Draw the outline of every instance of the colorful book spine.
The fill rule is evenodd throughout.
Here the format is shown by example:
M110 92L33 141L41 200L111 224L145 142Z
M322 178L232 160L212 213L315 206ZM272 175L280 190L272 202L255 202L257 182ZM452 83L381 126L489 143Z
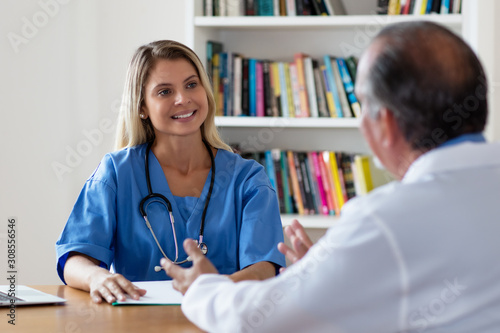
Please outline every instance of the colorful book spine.
M398 15L400 12L400 0L389 0L388 11L388 15Z
M450 14L450 0L442 0L441 6L441 10L440 13L443 14Z
M228 77L227 88L228 92L227 97L227 111L226 109L227 116L233 116L234 114L234 104L233 100L236 93L235 94L234 79L234 63L235 59L238 55L232 52L228 54L228 60L227 65Z
M441 4L442 0L434 0L432 3L431 13L435 13L439 14L441 9Z
M315 82L317 99L318 113L319 117L330 117L330 116L326 100L326 92L323 74L316 61L315 65L313 61L314 75Z
M311 152L307 152L309 153L305 153L305 161L307 169L307 174L311 188L311 192L312 194L315 212L315 213L320 214L321 214L322 209L322 205L317 181L315 180L317 179L316 174L313 163Z
M333 94L330 87L327 73L326 66L322 65L320 68L322 73L324 86L325 88L325 93L326 103L328 107L328 112L330 116L330 117L335 118L337 117L337 113L334 100L333 98Z
M428 0L427 3L425 13L427 14L431 13L432 8L433 0Z
M286 8L287 16L295 16L297 15L296 8L296 1L294 0L286 0Z
M344 182L347 195L348 199L350 199L356 195L352 170L352 163L350 155L346 153L339 153L340 157L340 166L343 172Z
M280 4L281 0L273 0L273 12L274 16L280 16Z
M304 215L304 208L300 189L298 179L298 177L294 160L294 153L291 151L287 151L287 157L290 176L291 181L292 185L293 195L296 207L299 215Z
M212 77L213 83L214 97L216 105L216 116L223 116L223 99L221 98L220 91L220 65L219 67L220 59L220 55L221 54L217 53L213 55L212 64L213 62L213 79Z
M352 113L350 107L346 94L340 73L340 71L336 59L332 58L332 64L331 62L333 72L334 74L334 78L338 93L340 104L342 109L342 113L345 118L349 118L352 117Z
M210 40L206 42L206 53L207 63L206 65L207 69L207 73L213 85L213 66L214 68L213 60L213 56L216 54L223 52L223 44L219 42Z
M323 186L325 192L327 203L329 214L330 215L335 215L335 205L333 195L331 188L326 166L323 157L324 153L320 153L318 157L318 161L320 169Z
M274 14L274 12L273 5L274 7L273 0L258 0L258 15L261 16L273 16Z
M310 57L304 57L304 69L308 100L309 104L309 117L319 117L318 107L317 96L318 95L315 83L313 59Z
M280 154L281 173L283 189L283 193L285 212L291 214L294 212L293 209L292 196L290 186L290 180L288 164L287 155L285 151L281 151Z
M348 70L349 73L352 80L353 84L356 82L357 64L357 58L353 56L348 56L350 57L345 58L345 62L347 66Z
M369 157L365 155L354 155L354 159L357 177L359 184L360 192L359 194L363 195L369 193L373 188L373 184L370 170L369 161Z
M362 184L358 174L357 167L355 163L355 157L351 155L351 168L353 181L355 193L356 196L360 195L365 194L365 190L363 188L363 184Z
M331 59L329 55L325 55L324 58L325 67L326 67L327 80L329 88L330 89L333 96L333 100L335 105L335 110L338 118L339 117L340 118L344 116L342 112L342 108L340 103L340 99L338 93L338 89L335 83L335 80L331 63Z
M286 92L288 100L288 117L295 117L295 109L294 100L293 96L291 79L290 72L290 64L286 62L284 64L285 84Z
M297 74L298 84L299 104L300 112L297 112L297 117L310 117L309 100L307 88L304 64L304 58L307 56L302 53L295 53L294 58Z
M252 16L257 15L257 0L246 0L245 2L244 0L245 8L245 15L248 16Z
M204 5L203 12L204 16L213 16L213 0L204 0Z
M272 86L271 75L271 66L269 61L262 61L263 80L264 110L264 116L273 116L273 105L275 101L274 96L274 90Z
M254 58L250 58L248 65L248 72L249 78L248 82L249 94L249 116L257 116L257 86L256 82L257 74L257 68L256 70L258 60Z
M304 195L306 199L308 210L308 214L314 214L318 211L316 206L314 197L313 192L312 184L310 180L310 173L308 169L307 161L305 153L298 152L296 155L300 164L300 170L302 173L302 179L304 190Z
M300 194L302 199L303 209L303 213L304 215L308 215L310 210L310 205L308 197L306 195L306 191L300 162L298 158L298 154L297 152L293 152L294 163L296 170L297 179L298 181Z
M340 213L340 209L339 200L336 195L335 191L335 187L333 179L332 174L330 159L330 154L328 151L324 151L323 154L323 160L325 167L326 176L328 180L329 188L331 195L332 198L335 215L339 215Z
M302 117L301 110L299 91L299 88L297 72L297 67L295 63L290 63L289 65L290 77L290 86L292 94L293 104L293 108L295 111L294 115L296 116L294 117Z
M267 150L264 154L265 154L265 168L271 183L271 184L276 191L277 193L277 185L276 176L274 168L274 161L272 155L271 150Z
M342 58L336 58L340 74L343 83L347 98L355 117L361 117L361 110L360 105L358 101L354 92L354 84L351 78L344 59Z
M242 115L247 116L249 115L249 107L250 109L249 102L249 59L247 58L242 58L242 95L241 99L242 99L241 103Z
M219 90L219 97L221 112L222 115L227 116L227 99L228 91L226 90L227 86L228 75L227 71L228 53L222 51L219 58L219 66L220 70L219 71L220 75Z
M425 13L426 15L427 5L428 1L427 0L423 0L421 6L420 10L420 14L424 15Z
M265 116L265 104L264 85L264 81L263 66L261 61L256 62L256 115L257 117L261 117Z
M331 170L333 183L334 183L334 192L337 199L338 207L339 205L339 210L341 210L345 202L344 197L342 190L341 180L338 172L339 168L337 164L337 160L336 156L334 152L329 152L330 158L330 160L329 158Z
M287 16L287 12L286 3L287 0L279 0L279 5L280 9L279 12L279 16Z
M228 104L230 92L229 85L229 75L230 75L228 70L229 66L229 59L230 55L226 52L220 53L220 92L222 108L222 114L227 117L228 113L229 106Z
M423 0L415 0L413 3L413 9L412 13L415 15L422 15L421 10L423 2Z
M278 117L282 114L281 111L281 90L280 81L279 66L277 62L272 62L271 65L271 85L273 89L274 95L274 100L272 109L273 111L272 113L274 117Z
M240 16L245 13L244 12L244 2L243 2L239 0L224 0L227 2L226 6L226 10L227 16Z
M321 202L321 211L323 215L329 215L329 210L325 191L321 174L320 166L319 165L317 152L311 152L311 156L313 164L316 177L316 181L318 186L319 197Z
M338 167L338 174L340 182L342 194L344 201L344 203L348 201L349 197L347 192L344 174L344 172L342 168L342 160L341 162L342 157L342 153L338 152L339 153L335 153L337 165Z
M281 99L281 103L282 117L288 117L290 116L288 104L289 104L288 98L287 87L285 71L287 70L285 67L285 63L283 62L279 62L278 65L279 73L279 77L280 83L279 83L281 91L280 95Z
M242 113L242 83L242 56L236 55L234 59L233 66L233 112L232 116L240 116Z
M281 214L282 213L286 213L284 201L284 189L283 191L284 186L283 182L281 165L280 161L281 157L281 153L279 149L271 149L271 154L273 162L274 169L276 182L276 190L278 197L279 205Z

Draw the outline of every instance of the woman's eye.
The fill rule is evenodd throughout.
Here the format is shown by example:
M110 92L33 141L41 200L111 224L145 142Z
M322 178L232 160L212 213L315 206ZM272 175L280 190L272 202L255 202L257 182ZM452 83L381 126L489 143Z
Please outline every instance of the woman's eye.
M192 83L188 83L187 87L190 88L195 88L197 86L197 82L190 82Z
M172 90L167 89L163 90L159 91L159 93L157 94L164 96L162 95L166 95L172 92L170 91Z

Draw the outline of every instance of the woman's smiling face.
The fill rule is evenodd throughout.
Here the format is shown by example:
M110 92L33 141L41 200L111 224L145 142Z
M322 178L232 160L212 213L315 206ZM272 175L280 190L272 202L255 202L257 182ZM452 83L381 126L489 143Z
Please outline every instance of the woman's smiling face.
M154 128L155 134L157 138L161 136L186 136L194 134L200 131L200 128L207 116L208 112L208 101L205 89L202 85L195 67L187 60L183 58L172 60L158 59L149 72L149 76L145 84L144 95L144 100L141 111L145 116L145 118L149 117Z

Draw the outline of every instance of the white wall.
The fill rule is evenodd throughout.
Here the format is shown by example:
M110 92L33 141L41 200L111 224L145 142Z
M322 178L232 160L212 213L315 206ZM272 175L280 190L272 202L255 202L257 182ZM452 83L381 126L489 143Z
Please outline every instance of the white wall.
M463 5L463 11L468 13L464 20L463 27L463 36L477 53L483 65L487 75L488 80L489 96L488 100L489 106L489 110L488 121L486 129L486 135L489 140L500 141L500 38L500 22L498 18L500 15L500 3L496 0L464 0Z
M55 270L55 243L81 188L104 154L112 149L115 122L127 65L135 48L156 39L173 39L185 42L184 1L174 0L106 0L0 0L0 101L2 118L0 124L1 145L0 182L0 271L3 277L7 270L7 220L13 216L17 218L17 245L16 258L17 282L21 284L53 284L60 283ZM58 172L54 168L55 163L62 167Z

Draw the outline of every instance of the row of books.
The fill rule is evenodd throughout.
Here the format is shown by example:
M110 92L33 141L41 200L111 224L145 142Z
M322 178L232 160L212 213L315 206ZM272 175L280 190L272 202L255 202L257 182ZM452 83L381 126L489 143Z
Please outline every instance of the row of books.
M456 14L461 13L461 0L379 0L377 11L378 14L398 15L404 15L411 14L416 15L433 14Z
M204 0L204 15L207 16L296 16L319 15L327 16L336 14L337 15L345 14L344 8L340 0Z
M207 41L207 71L211 79L217 106L216 116L264 116L297 118L302 117L322 117L347 118L360 116L360 105L354 93L354 84L356 76L357 59L353 56L345 58L326 55L321 59L315 59L303 53L296 53L291 62L248 58L236 53L222 51L223 45L214 41Z
M310 215L314 214L331 215L339 215L342 207L348 200L358 195L364 195L373 189L373 185L368 156L341 152L325 151L299 152L287 150L272 149L262 152L256 152L240 153L245 158L250 158L256 160L264 166L271 182L278 195L281 213L288 214Z

